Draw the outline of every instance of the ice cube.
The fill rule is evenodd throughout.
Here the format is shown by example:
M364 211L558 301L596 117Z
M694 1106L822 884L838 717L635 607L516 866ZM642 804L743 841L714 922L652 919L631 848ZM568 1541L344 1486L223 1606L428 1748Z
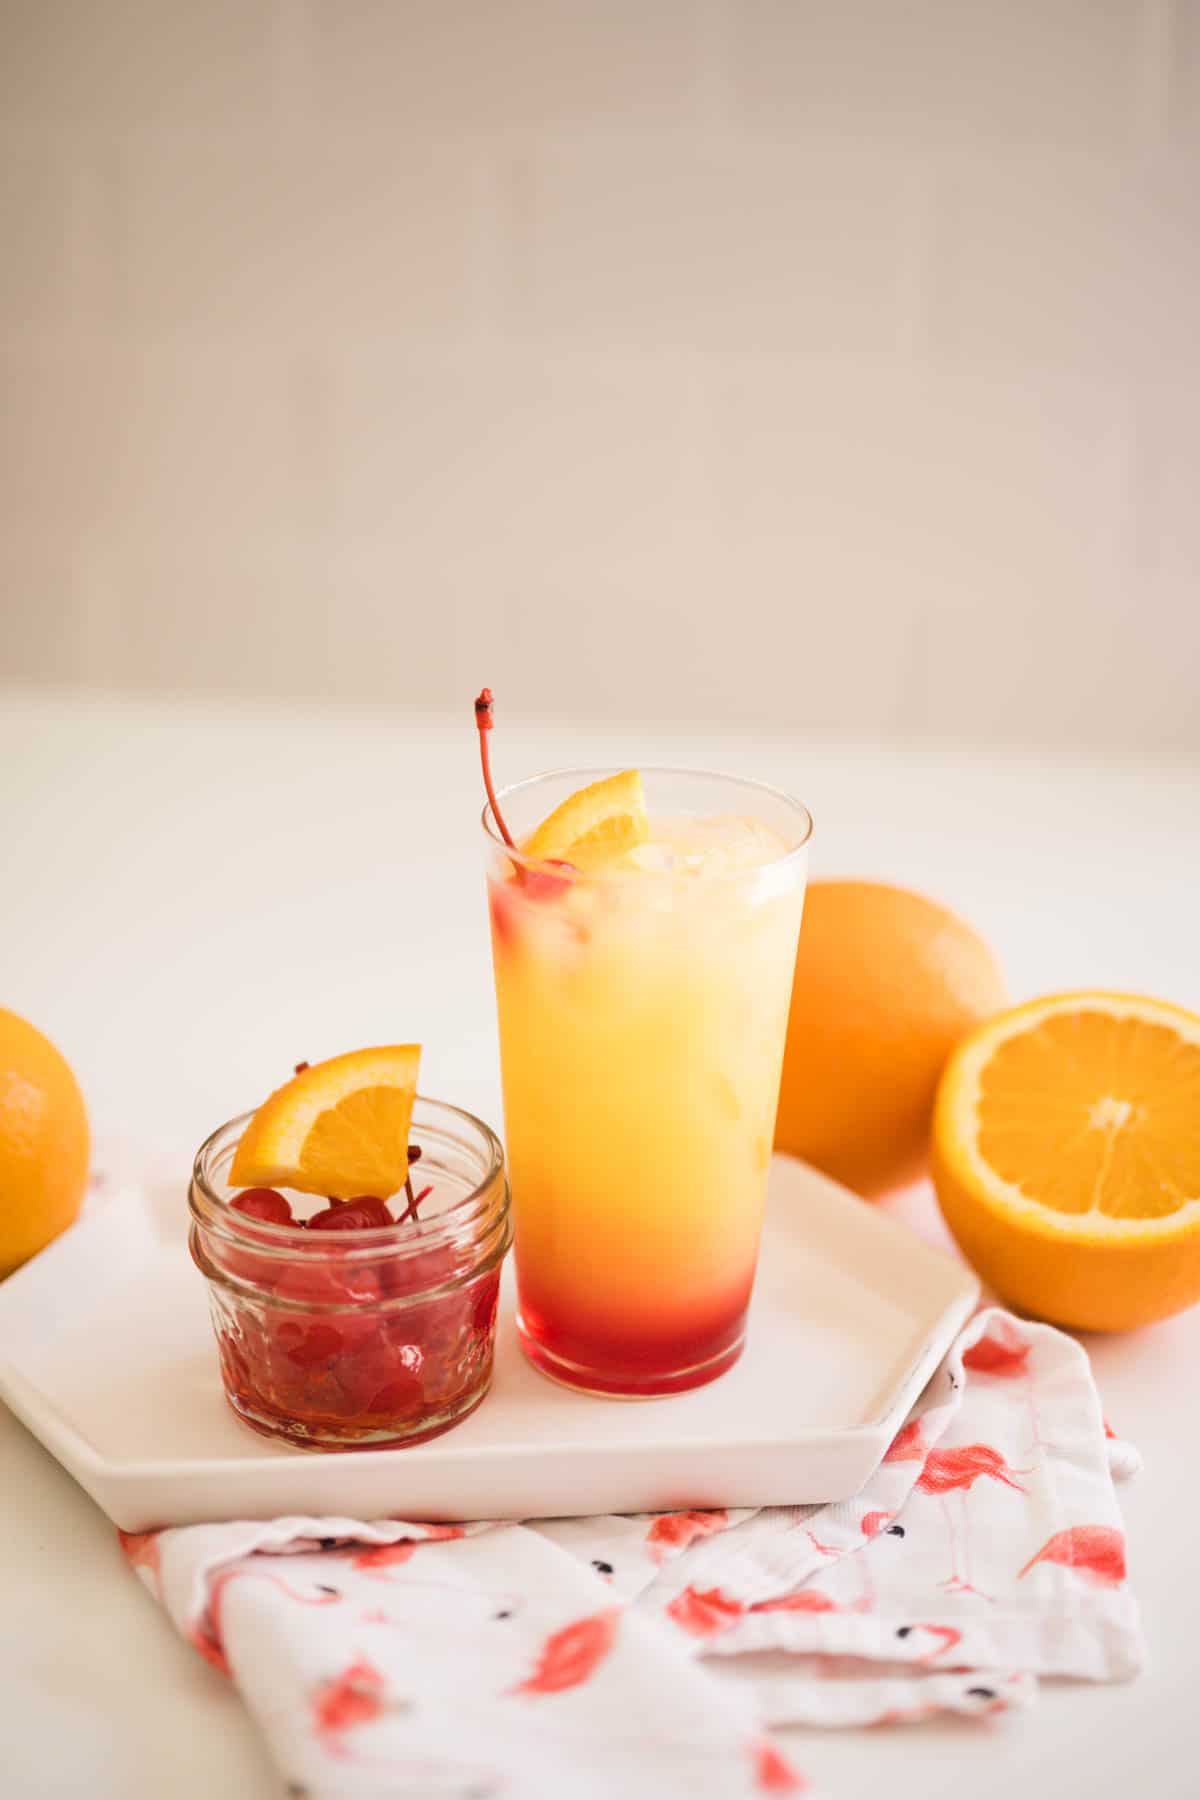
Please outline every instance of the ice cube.
M787 844L759 819L734 815L722 815L706 818L656 819L652 821L650 843L639 848L642 853L652 850L671 856L676 867L698 877L712 877L760 867L786 854Z

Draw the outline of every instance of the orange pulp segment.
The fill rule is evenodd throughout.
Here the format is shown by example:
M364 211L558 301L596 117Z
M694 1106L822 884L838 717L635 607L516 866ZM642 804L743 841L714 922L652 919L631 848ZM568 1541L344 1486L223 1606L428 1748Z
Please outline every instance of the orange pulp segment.
M996 1197L1023 1198L1064 1217L1074 1216L1095 1230L1172 1215L1200 1198L1200 1021L1133 997L1081 995L1077 1004L1034 1003L1016 1029L993 1037L972 1083L976 1124L967 1130L976 1162L990 1172Z

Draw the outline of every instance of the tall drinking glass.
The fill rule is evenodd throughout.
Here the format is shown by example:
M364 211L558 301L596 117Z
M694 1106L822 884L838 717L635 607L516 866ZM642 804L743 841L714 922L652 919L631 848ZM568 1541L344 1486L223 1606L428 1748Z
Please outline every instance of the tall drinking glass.
M644 1398L702 1385L729 1369L741 1352L757 1257L812 822L801 804L765 786L715 774L643 769L650 840L606 868L585 873L527 860L504 846L488 807L484 812L507 1145L513 1196L520 1335L526 1354L541 1371L579 1390ZM518 845L567 795L613 771L580 769L542 776L504 790L498 802Z

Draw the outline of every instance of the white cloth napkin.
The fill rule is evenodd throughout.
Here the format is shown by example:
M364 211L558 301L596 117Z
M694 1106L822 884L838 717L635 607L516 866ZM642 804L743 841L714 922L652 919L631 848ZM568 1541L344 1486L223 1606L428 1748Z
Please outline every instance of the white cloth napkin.
M1042 1675L1121 1681L1137 1672L1143 1655L1112 1476L1134 1473L1139 1458L1105 1427L1084 1350L1071 1338L992 1308L975 1316L949 1353L871 1480L855 1499L835 1505L459 1526L299 1517L122 1535L130 1559L180 1631L239 1686L296 1800L363 1795L528 1800L692 1799L809 1792L804 1775L767 1735L779 1724L846 1726L908 1721L945 1711L982 1718L1030 1702Z

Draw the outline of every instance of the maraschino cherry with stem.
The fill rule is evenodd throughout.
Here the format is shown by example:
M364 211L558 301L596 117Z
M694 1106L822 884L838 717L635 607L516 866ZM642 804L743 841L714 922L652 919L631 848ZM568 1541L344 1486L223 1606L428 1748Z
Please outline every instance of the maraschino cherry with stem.
M494 723L494 697L490 687L483 687L474 703L475 720L479 737L480 757L484 784L489 805L498 830L505 844L510 848L516 849L515 841L505 821L496 796L490 766L490 736Z
M498 831L505 845L514 851L518 848L501 811L494 787L490 762L490 734L494 725L494 696L490 687L483 687L474 703L475 722L479 736L480 759L487 800ZM541 870L528 868L514 858L513 866L516 879L528 897L549 899L561 896L570 887L570 881ZM573 864L560 858L548 858L546 865L547 871L551 866L564 870L572 877L578 872Z

